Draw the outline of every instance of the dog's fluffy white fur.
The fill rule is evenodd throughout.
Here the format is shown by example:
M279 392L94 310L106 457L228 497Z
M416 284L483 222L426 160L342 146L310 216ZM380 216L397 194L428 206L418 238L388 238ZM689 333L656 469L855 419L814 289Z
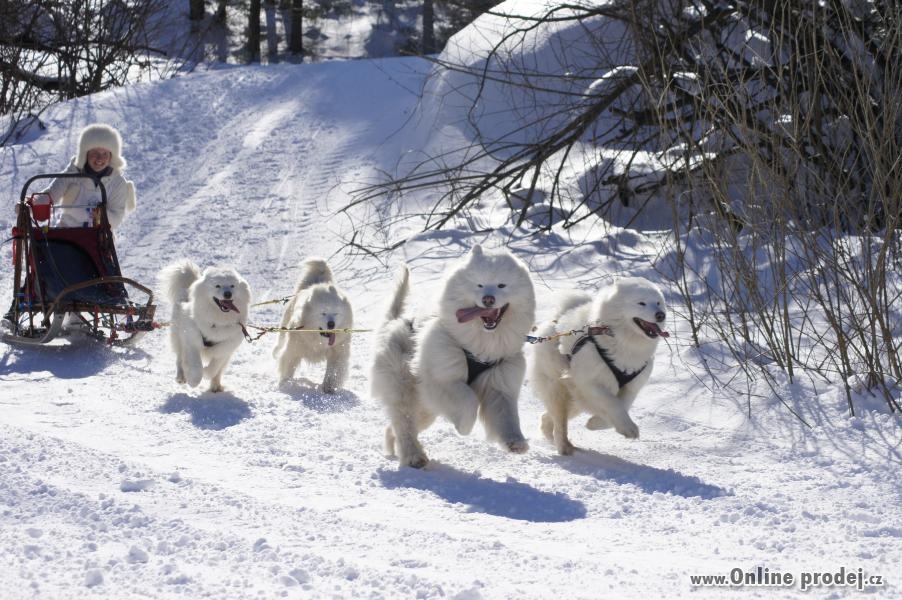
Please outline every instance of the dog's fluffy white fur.
M294 295L286 307L281 322L281 328L330 330L339 329L349 329L353 327L353 313L351 304L345 295L340 292L335 285L332 271L324 260L310 257L304 264L304 270L297 284ZM278 376L281 383L293 377L300 362L315 363L326 362L326 369L321 388L323 392L332 394L344 384L348 371L350 359L350 334L345 332L320 333L302 332L280 332L278 341L273 353L278 362Z
M385 437L386 453L398 457L400 464L419 468L429 462L417 436L440 415L453 423L459 433L469 435L479 415L489 437L513 452L526 452L528 444L519 427L518 398L526 368L523 345L534 320L535 296L529 273L523 264L506 251L486 252L477 244L445 281L436 315L417 323L416 332L412 321L403 318L402 314L409 287L409 276L406 270L402 273L377 341L371 378L372 394L384 404L390 420ZM474 360L484 364L484 370L469 382L468 355Z
M591 430L612 427L627 438L638 438L639 429L628 413L639 392L649 379L653 368L654 354L660 338L669 336L659 325L666 317L665 300L659 288L647 279L632 277L620 279L600 291L594 299L586 293L572 293L564 298L554 319L540 328L536 335L546 337L558 331L578 330L589 325L607 327L607 332L592 336L573 351L581 336L565 336L536 346L530 366L530 379L536 393L544 403L547 412L542 415L541 428L545 437L552 441L560 454L572 454L574 447L568 438L567 428L568 420L584 412L592 414L586 425ZM625 374L640 373L622 387L597 348L596 343L603 350L615 367Z
M177 356L176 381L196 387L205 376L210 382L209 392L223 391L221 379L232 355L244 339L243 324L247 321L251 295L248 284L234 269L213 267L200 271L199 267L189 260L182 260L163 269L160 274L160 280L166 296L173 305L170 338L172 347Z

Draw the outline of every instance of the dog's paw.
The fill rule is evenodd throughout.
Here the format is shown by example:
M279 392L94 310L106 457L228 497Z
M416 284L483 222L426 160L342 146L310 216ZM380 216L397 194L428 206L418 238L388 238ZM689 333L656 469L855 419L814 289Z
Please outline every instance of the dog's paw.
M472 431L475 425L477 416L477 411L474 405L473 410L462 410L460 414L453 419L453 423L458 433L462 435L469 435Z
M615 427L616 431L625 437L629 439L637 439L639 436L639 429L637 425L631 420L627 419L627 421L618 425Z
M175 381L179 384L184 384L186 383L186 379L184 375L180 373L176 375Z
M211 384L211 385L208 389L209 392L214 393L219 393L225 390L224 386L220 384Z
M185 382L191 387L197 387L202 380L202 374L199 370L198 372L192 372L188 374Z
M544 413L541 418L541 423L540 427L543 434L545 438L549 440L553 440L554 423L551 417L548 413Z
M338 389L335 385L323 383L320 387L320 391L325 394L331 395L337 393Z
M556 448L559 454L565 456L569 456L573 454L576 448L569 440L564 440L561 444L557 444Z
M420 469L426 466L429 460L427 456L423 453L417 453L410 456L404 458L399 462L402 464L416 469Z
M585 425L587 429L592 430L601 430L610 428L611 424L603 417L595 415L588 419Z
M519 439L506 442L505 445L509 451L513 453L522 454L528 451L529 447L528 442L524 439Z

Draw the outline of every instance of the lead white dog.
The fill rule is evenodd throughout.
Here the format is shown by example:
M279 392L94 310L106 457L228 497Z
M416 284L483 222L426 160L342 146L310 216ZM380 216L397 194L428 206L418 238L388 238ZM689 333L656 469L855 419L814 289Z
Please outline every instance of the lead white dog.
M553 441L558 452L563 455L573 454L574 447L568 438L567 430L568 420L586 411L592 415L586 425L590 430L613 428L627 438L638 438L639 429L628 413L642 387L647 383L653 368L655 350L660 339L670 335L658 325L666 319L665 300L658 286L643 278L632 277L619 279L599 293L595 299L584 293L574 293L564 298L555 318L540 328L536 336L547 337L558 331L578 330L592 326L583 336L566 336L539 344L534 353L530 371L532 385L548 411L541 418L541 429L546 438Z
M247 319L251 296L248 284L234 269L211 267L201 272L198 266L189 260L182 260L163 269L159 277L165 294L173 305L170 338L172 347L177 356L176 381L196 387L205 376L210 382L209 392L219 392L223 390L221 379L233 353L245 337L244 323Z
M469 435L479 415L489 437L512 452L523 453L529 446L521 431L517 403L526 367L522 347L534 320L535 300L533 285L524 264L505 251L487 253L477 244L445 281L438 305L438 314L423 321L416 332L413 321L401 318L409 287L409 276L406 270L402 273L377 341L371 378L372 394L385 405L390 422L385 435L386 453L398 457L400 464L420 468L429 461L417 437L439 414L452 422L460 434Z
M281 324L281 329L320 329L321 333L301 332L280 332L277 344L272 354L278 361L279 382L284 382L291 378L302 360L311 363L326 362L326 369L321 388L324 393L332 394L344 383L349 369L351 344L350 333L330 330L353 328L353 313L351 303L335 286L333 274L327 263L320 258L310 258L304 264L304 270L297 284L294 295L284 311Z

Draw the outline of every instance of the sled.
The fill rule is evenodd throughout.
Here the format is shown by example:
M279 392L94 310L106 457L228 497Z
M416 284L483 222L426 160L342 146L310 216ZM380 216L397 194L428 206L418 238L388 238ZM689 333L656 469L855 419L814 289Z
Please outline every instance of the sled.
M32 345L46 344L59 336L79 333L115 345L131 345L152 328L155 309L152 290L122 275L107 214L107 195L103 184L99 183L101 202L93 215L86 211L87 219L82 227L51 227L54 208L52 198L41 192L29 194L29 187L37 180L60 178L87 178L85 174L65 173L35 175L24 184L18 204L16 224L12 230L14 277L12 306L3 319L2 340L9 343Z

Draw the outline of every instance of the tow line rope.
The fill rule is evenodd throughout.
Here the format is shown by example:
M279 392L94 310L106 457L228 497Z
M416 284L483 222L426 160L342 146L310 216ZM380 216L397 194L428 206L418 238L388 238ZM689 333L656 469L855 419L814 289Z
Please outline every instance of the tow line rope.
M272 304L286 304L290 301L293 296L287 296L282 298L265 301L253 304L251 304L251 307L262 306Z
M335 329L288 328L239 323L246 340L251 344L268 333L294 333L298 332L326 334L333 333L368 333L375 330L369 329L339 328ZM603 325L599 326L588 326L563 332L557 332L547 336L536 336L528 335L524 338L527 343L534 344L542 343L558 339L562 337L584 334L592 336L597 335L605 335L613 337L613 333L608 326ZM156 322L152 323L154 329L163 328L171 326L171 322ZM247 329L253 329L260 332L253 336Z
M313 329L301 327L297 328L287 328L238 323L241 328L245 338L249 343L257 340L264 335L271 332L284 332L288 333L295 332L338 333L361 333L374 331L369 329L337 328L339 329ZM160 322L154 321L151 326L155 329L165 328L171 326L171 321L164 321ZM259 331L257 335L252 335L247 329L253 329Z
M260 326L249 324L246 327L259 331L258 335L251 337L243 326L245 337L249 342L255 341L264 335L271 332L283 332L287 333L300 332L313 332L322 334L335 333L360 333L371 332L374 330L368 329L338 328L336 329L314 329L301 327L295 328L288 328L265 326Z
M591 336L598 335L605 335L613 337L614 335L611 329L607 325L595 326L587 326L579 329L575 329L564 332L557 332L547 336L536 336L526 335L526 342L532 344L536 344L554 340L563 337L583 334Z
M600 335L614 336L612 330L606 325L593 326L588 325L584 327L563 332L557 332L547 336L537 336L529 335L525 336L525 342L532 344L537 344L555 340L564 337L583 334L591 336ZM294 328L287 328L246 325L261 332L252 338L242 324L245 337L250 342L255 341L267 333L272 332L307 332L330 333L355 333L372 332L372 329L335 329L329 330ZM261 302L251 305L252 307L276 304L286 304L295 296L286 296L281 298Z

